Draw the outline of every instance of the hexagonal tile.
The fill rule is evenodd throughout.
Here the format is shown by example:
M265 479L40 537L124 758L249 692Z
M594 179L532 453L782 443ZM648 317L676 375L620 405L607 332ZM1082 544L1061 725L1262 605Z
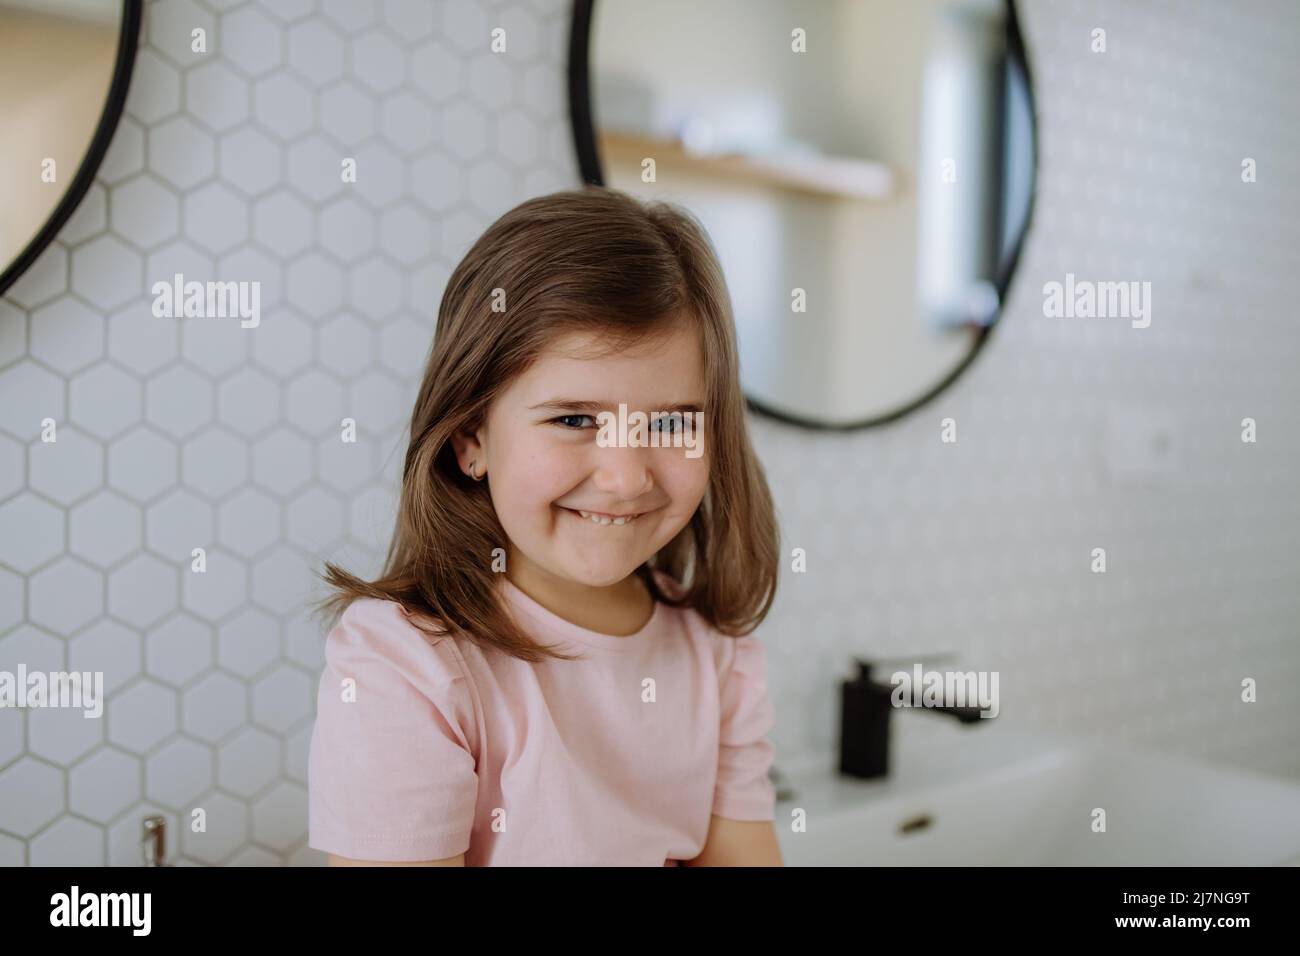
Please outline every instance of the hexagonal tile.
M150 380L146 387L146 416L150 422L175 438L183 438L193 433L212 419L214 408L213 390L211 385L188 368L174 365Z
M290 502L286 511L287 537L289 541L310 552L317 553L337 544L345 533L343 507L338 498L319 487L314 487L297 496Z
M286 293L289 302L311 316L319 318L336 310L343 305L343 281L337 266L318 253L311 252L290 264L286 271Z
M0 428L17 438L25 440L37 439L43 429L42 422L46 417L60 421L64 414L63 381L45 369L28 360L23 360L0 371Z
M76 249L72 255L71 272L72 288L83 298L101 308L111 310L123 305L144 292L143 263L139 255L110 233L92 240Z
M429 255L432 251L433 231L431 222L416 209L409 206L401 206L384 213L381 222L381 243L384 250L395 260L404 265L409 265Z
M186 195L184 201L185 230L187 235L202 247L215 254L223 254L248 238L248 211L246 203L222 183L210 183Z
M289 64L307 79L319 87L343 75L343 44L339 35L320 20L308 20L290 28L288 47Z
M518 168L526 168L535 162L539 152L540 134L536 123L530 114L522 110L514 109L503 113L496 121L496 146L501 155Z
M28 714L28 732L29 752L64 767L70 766L103 743L104 729L103 715L105 702L102 698L96 698L93 682L82 690L82 701L70 700L75 706L59 706L33 707ZM101 717L89 716L94 711L88 707L94 699ZM51 693L63 693L52 688Z
M218 742L246 722L247 693L242 683L219 671L211 671L185 692L182 703L182 723L186 732L202 740L212 743Z
M146 47L137 52L126 109L129 114L146 125L151 125L177 111L180 105L180 75L176 68L166 62L159 53Z
M253 599L260 606L281 615L299 612L308 604L323 597L320 580L316 575L316 569L301 555L285 545L279 545L253 563L251 573Z
M312 446L307 440L287 428L279 428L253 445L253 477L257 483L281 495L290 495L310 481L312 473Z
M275 501L260 492L249 489L240 492L219 507L218 514L218 538L222 544L243 557L252 557L264 550L279 538L280 526L280 510Z
M24 757L4 771L0 771L0 808L0 829L25 839L33 837L37 832L64 812L62 772L30 757Z
M26 452L24 446L16 440L0 434L0 501L21 490L25 486L26 466Z
M197 742L178 737L166 744L146 760L145 791L148 798L174 810L184 810L212 786L212 754L210 748Z
M353 316L345 314L331 320L322 327L318 337L320 361L327 368L346 378L356 374L371 364L374 356L374 334L370 327Z
M150 6L146 20L150 43L172 61L183 68L201 59L206 54L193 51L193 30L202 29L207 38L207 49L212 50L216 38L213 34L213 17L192 0L157 0Z
M516 96L515 82L516 74L514 66L505 56L489 51L484 51L474 56L469 62L467 72L467 89L471 97L490 111L500 111Z
M217 622L234 611L245 601L247 593L246 579L248 570L239 559L229 552L212 549L207 552L207 569L205 573L186 573L182 580L182 603L187 610L208 621Z
M114 230L137 247L144 250L150 249L177 235L179 231L179 202L176 195L150 174L142 174L114 188L110 200L110 221ZM137 288L132 294L139 294Z
M104 693L110 696L140 675L142 654L140 635L119 623L106 618L95 622L68 643L68 667L81 671L102 672L104 676Z
M146 537L149 548L167 559L179 561L192 558L193 548L208 548L212 544L214 523L211 505L183 489L175 491L148 508L146 515Z
M435 135L436 119L435 110L408 90L400 90L384 98L380 114L381 129L385 138L404 153L414 153L432 144Z
M280 744L277 738L256 728L248 727L218 749L218 783L222 788L242 797L252 797L275 781L280 772Z
M175 733L177 697L174 691L151 680L143 679L111 698L108 708L108 738L114 744L132 754L143 755Z
M25 662L30 671L42 671L63 670L65 666L64 660L65 642L32 624L23 624L0 640L0 658L6 670L14 670L19 662Z
M176 608L178 565L167 564L146 553L140 553L109 575L108 586L109 613L121 620L141 628L151 627ZM186 576L203 576L190 574L187 565Z
M379 357L381 364L404 378L416 378L423 369L432 343L433 330L409 316L386 322L380 334Z
M258 130L250 127L244 127L222 139L219 149L221 177L250 197L266 192L281 181L281 151L279 146Z
M463 160L473 159L485 151L487 140L487 124L482 112L463 102L458 101L447 109L442 115L440 143Z
M222 793L212 792L202 796L200 804L205 813L207 825L205 830L197 832L190 828L185 828L181 835L181 844L187 856L207 865L219 865L238 850L248 839L248 808L242 803Z
M57 430L57 441L34 443L29 450L28 459L29 484L31 488L62 504L71 504L104 484L103 450L99 443L84 433L68 425Z
M373 214L364 206L351 197L345 197L323 208L320 214L320 241L325 248L341 259L350 261L358 259L374 248L375 238L375 220Z
M151 314L151 300L139 300L110 316L107 322L109 356L133 372L149 374L172 362L179 353L179 323L163 321ZM155 278L159 275L151 270L149 274Z
M254 677L263 671L279 658L280 644L278 626L274 619L262 611L252 608L246 608L235 617L221 625L217 630L218 660L222 668L246 678Z
M65 557L46 567L32 576L28 584L29 598L29 613L32 621L65 636L70 635L103 612L103 579L100 573L88 565L74 558Z
M311 364L314 330L292 309L279 308L274 314L263 319L253 340L253 356L257 363L284 379Z
M67 289L68 257L67 249L57 241L47 246L37 259L5 293L6 297L24 308L30 309L49 301L63 293Z
M393 35L409 42L421 40L431 34L435 28L435 16L438 11L432 5L416 2L405 2L405 0L388 0L384 8L384 21Z
M182 325L182 353L188 361L214 376L223 375L244 364L247 359L251 334L255 334L255 330L243 328L239 316L187 320Z
M97 438L109 439L140 421L142 413L142 390L138 381L115 366L107 363L102 363L73 378L70 386L69 411L72 421Z
M211 627L185 614L180 614L170 618L150 631L145 640L145 665L148 673L159 680L172 686L181 687L211 666L213 640Z
M231 129L248 119L249 88L246 81L235 73L219 60L213 60L197 67L187 74L185 80L185 103L188 111L211 129L221 132Z
M374 134L377 122L377 111L376 104L370 95L349 81L345 80L333 85L322 93L320 111L321 125L328 134L346 146L355 146Z
M133 430L126 436L113 442L108 449L108 485L141 502L148 501L177 482L178 453L176 447L151 429L143 426Z
M375 93L384 93L397 87L402 83L405 58L403 50L386 35L379 31L370 31L354 39L352 43L352 70L359 80Z
M24 620L26 612L24 605L24 580L18 574L0 567L0 634L3 634ZM0 765L7 762L0 758Z
M419 157L413 165L411 179L411 191L416 200L432 211L443 212L460 202L464 189L464 174L460 166L441 153L431 152Z
M363 315L376 320L385 318L400 309L403 303L405 277L401 271L383 259L370 258L351 270L348 279L348 302Z
M225 431L218 429L208 429L186 444L182 452L182 469L185 485L213 499L221 497L240 485L246 480L248 472L248 448L240 441Z
M312 243L312 209L294 194L284 191L276 190L253 205L253 238L261 245L282 256L289 257L303 250Z
M392 149L382 142L373 142L357 148L355 157L357 164L357 182L349 184L351 190L373 206L378 207L394 202L403 195L405 176L402 160Z
M236 432L250 436L254 436L270 427L279 417L280 401L278 385L263 374L255 370L245 368L220 384L218 395L219 414L222 421Z
M150 168L160 177L182 191L190 189L212 176L215 167L213 137L188 117L182 115L169 120L148 132L148 157Z
M343 442L337 434L317 444L318 473L321 480L331 487L345 493L357 490L374 477L373 446L364 436L359 426L358 439L354 442Z
M305 433L314 437L328 434L337 439L343 414L344 387L336 380L318 369L314 368L291 381L286 390L285 413L288 421Z
M302 671L283 664L259 680L252 686L252 720L271 730L282 732L289 731L294 724L311 715L314 701L312 683Z
M469 52L483 49L488 42L490 28L484 6L471 0L448 0L442 6L441 34L460 51Z
M25 353L27 346L27 337L26 333L27 317L14 303L0 298L0 368L19 359Z
M253 94L253 108L256 121L270 134L286 142L294 139L311 128L313 121L313 106L311 92L299 79L288 73L277 73L255 84Z
M223 15L220 24L220 47L222 54L251 76L258 76L269 71L280 63L281 30L260 11L252 7L246 7Z
M139 759L110 747L104 747L69 771L69 807L73 812L101 823L107 824L141 797Z
M307 198L319 203L340 191L343 187L341 174L344 152L318 135L313 134L290 145L287 155L288 184ZM362 175L358 167L358 179Z
M31 355L58 371L72 374L103 357L105 324L103 318L72 297L64 296L34 310L31 316L30 349Z
M237 281L248 283L250 288L245 293L244 305L251 310L256 307L256 314L249 312L250 324L245 328L243 314L238 314L233 317L246 338L255 338L263 323L279 312L283 301L283 268L277 259L253 245L246 244L219 259L219 271L221 275Z
M69 517L70 527L69 539L72 552L103 568L109 567L140 547L142 518L139 507L112 491L99 491L72 510Z
M304 787L281 782L270 792L255 802L253 806L253 836L257 842L282 852L286 851L305 837L307 826L307 793Z
M145 136L143 127L129 116L124 115L120 119L109 148L97 172L97 178L111 185L120 182L143 169L145 160Z
M32 839L29 845L29 865L35 867L98 867L104 864L103 830L99 827L81 820L69 817L60 820L51 827Z
M105 231L107 227L107 193L103 185L94 182L58 235L60 240L70 245L81 243Z

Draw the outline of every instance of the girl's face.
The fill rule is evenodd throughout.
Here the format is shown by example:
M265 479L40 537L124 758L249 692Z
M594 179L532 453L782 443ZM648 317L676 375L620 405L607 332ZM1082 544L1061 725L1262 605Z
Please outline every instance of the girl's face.
M695 332L681 325L669 338L600 357L582 354L598 341L588 333L573 333L560 339L494 401L482 429L454 440L461 469L468 474L472 461L486 478L499 521L508 535L507 574L513 582L526 581L541 589L578 596L574 584L599 589L620 583L686 527L708 488L707 415L691 439L704 453L673 446L672 431L696 419L691 414L653 424L656 416L674 411L705 411L702 357ZM598 412L618 414L622 402L628 416L643 411L663 447L598 444ZM622 524L595 522L578 511L636 516Z

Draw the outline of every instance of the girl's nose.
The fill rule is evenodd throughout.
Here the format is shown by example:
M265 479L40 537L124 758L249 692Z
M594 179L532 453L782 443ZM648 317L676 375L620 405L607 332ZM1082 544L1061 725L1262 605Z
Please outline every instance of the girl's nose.
M638 447L613 447L601 449L592 481L601 491L612 499L627 502L634 502L653 487L653 478L646 450Z

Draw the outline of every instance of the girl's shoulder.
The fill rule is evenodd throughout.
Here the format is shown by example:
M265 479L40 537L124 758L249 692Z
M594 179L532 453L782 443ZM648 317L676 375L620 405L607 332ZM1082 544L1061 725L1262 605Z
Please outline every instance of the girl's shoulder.
M445 627L433 620L413 615L399 602L375 598L357 598L348 605L326 638L326 659L333 665L358 665L364 662L382 661L397 668L409 676L437 684L441 684L468 677L461 651Z

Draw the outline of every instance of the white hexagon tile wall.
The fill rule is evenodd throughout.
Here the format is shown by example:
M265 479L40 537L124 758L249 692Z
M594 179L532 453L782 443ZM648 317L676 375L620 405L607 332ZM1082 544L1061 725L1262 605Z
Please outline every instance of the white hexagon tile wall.
M470 243L498 215L527 197L578 184L564 93L569 4L335 0L157 0L146 5L144 35L123 118L90 193L57 239L0 303L0 668L103 670L109 702L100 721L49 708L0 717L0 865L139 865L141 818L166 815L180 864L320 864L323 855L306 847L306 757L324 637L305 609L322 558L377 570L389 532L403 433L445 279ZM1003 721L1112 735L1298 776L1296 694L1263 694L1257 708L1232 707L1238 675L1249 670L1280 686L1300 686L1297 429L1297 193L1234 188L1241 155L1255 156L1275 183L1300 178L1296 7L1279 1L1248 17L1222 5L1036 2L1020 5L1039 111L1040 168L1034 222L1004 318L972 369L931 405L888 427L838 436L752 420L782 519L782 547L808 550L809 573L786 574L762 635L770 651L778 762L833 749L837 681L853 652L890 656L948 650L1002 673ZM1133 266L1162 283L1161 318L1137 344L1113 327L1044 319L1040 286L1066 272L1125 275ZM1098 447L1109 409L1172 409L1180 426L1181 476L1151 488L1108 476ZM176 273L260 281L261 323L161 322L151 314L151 283ZM1115 56L1104 76L1084 72L1077 54L1097 19L1105 18ZM1105 539L1116 568L1104 577L1086 573L1089 549ZM1244 449L1235 429L1250 414L1269 438ZM209 815L206 834L176 825L195 804ZM355 445L336 440L344 415L365 423ZM195 542L206 544L207 573L186 574ZM938 441L942 417L962 423L958 444ZM507 27L509 55L490 53L490 30ZM208 53L189 52L195 26L213 38ZM59 422L58 442L39 442L40 420ZM340 181L342 156L357 158L357 182ZM949 733L921 717L906 733Z

